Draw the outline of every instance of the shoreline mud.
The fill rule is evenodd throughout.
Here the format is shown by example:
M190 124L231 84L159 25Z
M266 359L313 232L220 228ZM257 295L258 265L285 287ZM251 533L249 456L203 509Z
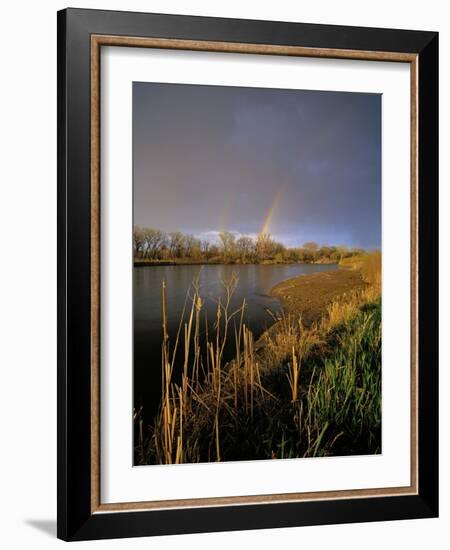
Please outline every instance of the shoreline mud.
M285 313L301 314L303 324L307 327L320 320L330 304L347 293L356 290L361 290L367 287L359 270L341 268L334 271L319 272L308 275L300 275L277 284L271 289L270 294L280 300Z

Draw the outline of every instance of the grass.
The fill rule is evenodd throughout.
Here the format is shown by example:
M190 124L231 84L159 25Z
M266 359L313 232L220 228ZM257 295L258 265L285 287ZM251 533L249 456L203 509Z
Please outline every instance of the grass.
M359 270L364 281L370 285L377 287L381 287L381 273L382 275L381 264L382 260L380 251L376 251L369 254L360 254L347 258L342 259L339 264L350 268Z
M187 297L177 333L172 344L166 329L166 289L163 283L162 397L158 413L151 428L144 428L138 414L135 422L139 422L136 464L169 464L196 462L368 454L381 453L381 309L380 278L371 270L372 260L364 260L360 265L369 266L366 277L371 277L372 282L363 290L348 293L329 305L320 322L305 328L299 315L285 315L255 344L252 332L244 323L245 300L237 310L230 311L231 299L238 283L237 276L224 283L224 299L218 301L214 329L208 332L208 324L203 314L203 304L196 281ZM234 360L225 363L223 359L225 343L233 340L235 348ZM175 361L180 354L182 359L182 377L174 377ZM200 337L203 326L205 337Z

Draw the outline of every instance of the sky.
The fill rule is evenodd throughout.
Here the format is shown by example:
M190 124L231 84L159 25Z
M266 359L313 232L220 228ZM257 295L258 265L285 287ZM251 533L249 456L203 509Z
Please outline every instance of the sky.
M344 92L293 90L134 82L133 87L133 147L134 225L158 228L166 232L179 231L214 241L220 231L256 236L263 230L287 246L298 246L310 240L322 245L342 245L372 249L381 247L381 95Z

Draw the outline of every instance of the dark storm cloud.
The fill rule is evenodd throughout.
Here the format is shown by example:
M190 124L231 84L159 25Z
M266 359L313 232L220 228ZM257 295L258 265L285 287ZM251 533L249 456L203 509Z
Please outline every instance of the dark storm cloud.
M220 230L254 234L259 232L274 201L273 213L268 230L286 245L297 245L309 240L331 244L344 244L369 248L379 247L381 239L381 95L367 94L143 83L133 83L134 224L156 227L167 231L179 230L187 233L211 235Z

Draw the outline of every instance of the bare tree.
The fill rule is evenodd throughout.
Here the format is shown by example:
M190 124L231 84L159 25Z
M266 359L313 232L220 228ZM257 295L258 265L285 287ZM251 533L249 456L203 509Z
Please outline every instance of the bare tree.
M273 253L273 248L274 242L270 234L266 233L262 233L258 235L256 243L256 253L258 260L262 260L267 259L271 257Z
M251 261L254 257L255 251L255 244L253 239L249 236L243 235L236 242L236 249L239 257L243 262L247 261Z
M133 248L134 256L135 258L142 257L143 253L145 237L144 232L144 230L138 226L136 226L133 230Z
M287 248L267 233L261 234L255 239L247 235L242 235L237 239L234 233L226 231L219 233L219 244L212 243L208 240L202 240L191 234L185 235L178 231L167 234L159 229L136 226L133 229L133 250L135 258L154 260L159 260L169 258L190 258L197 262L214 258L229 264L238 261L243 263L250 262L274 261L278 263L287 262L312 262L323 261L327 259L337 262L344 258L364 253L364 249L354 248L350 249L345 246L334 246L324 245L320 247L316 242L310 241L298 248Z
M193 235L186 235L184 239L185 253L186 257L199 257L201 248L201 241Z
M318 250L319 246L316 242L312 241L310 241L303 244L303 248L310 251L314 251Z
M220 239L223 252L224 259L227 260L231 259L235 251L235 247L236 239L234 234L229 232L223 232L219 233L219 239Z
M173 232L168 235L169 241L169 249L171 257L176 258L182 258L185 254L185 239L184 235L180 232Z
M202 240L200 246L201 252L204 257L208 260L210 257L211 243L207 240Z
M155 259L159 256L163 248L167 243L167 235L160 230L151 228L146 228L143 230L144 234L144 244L143 248L144 252L144 257L148 258Z

